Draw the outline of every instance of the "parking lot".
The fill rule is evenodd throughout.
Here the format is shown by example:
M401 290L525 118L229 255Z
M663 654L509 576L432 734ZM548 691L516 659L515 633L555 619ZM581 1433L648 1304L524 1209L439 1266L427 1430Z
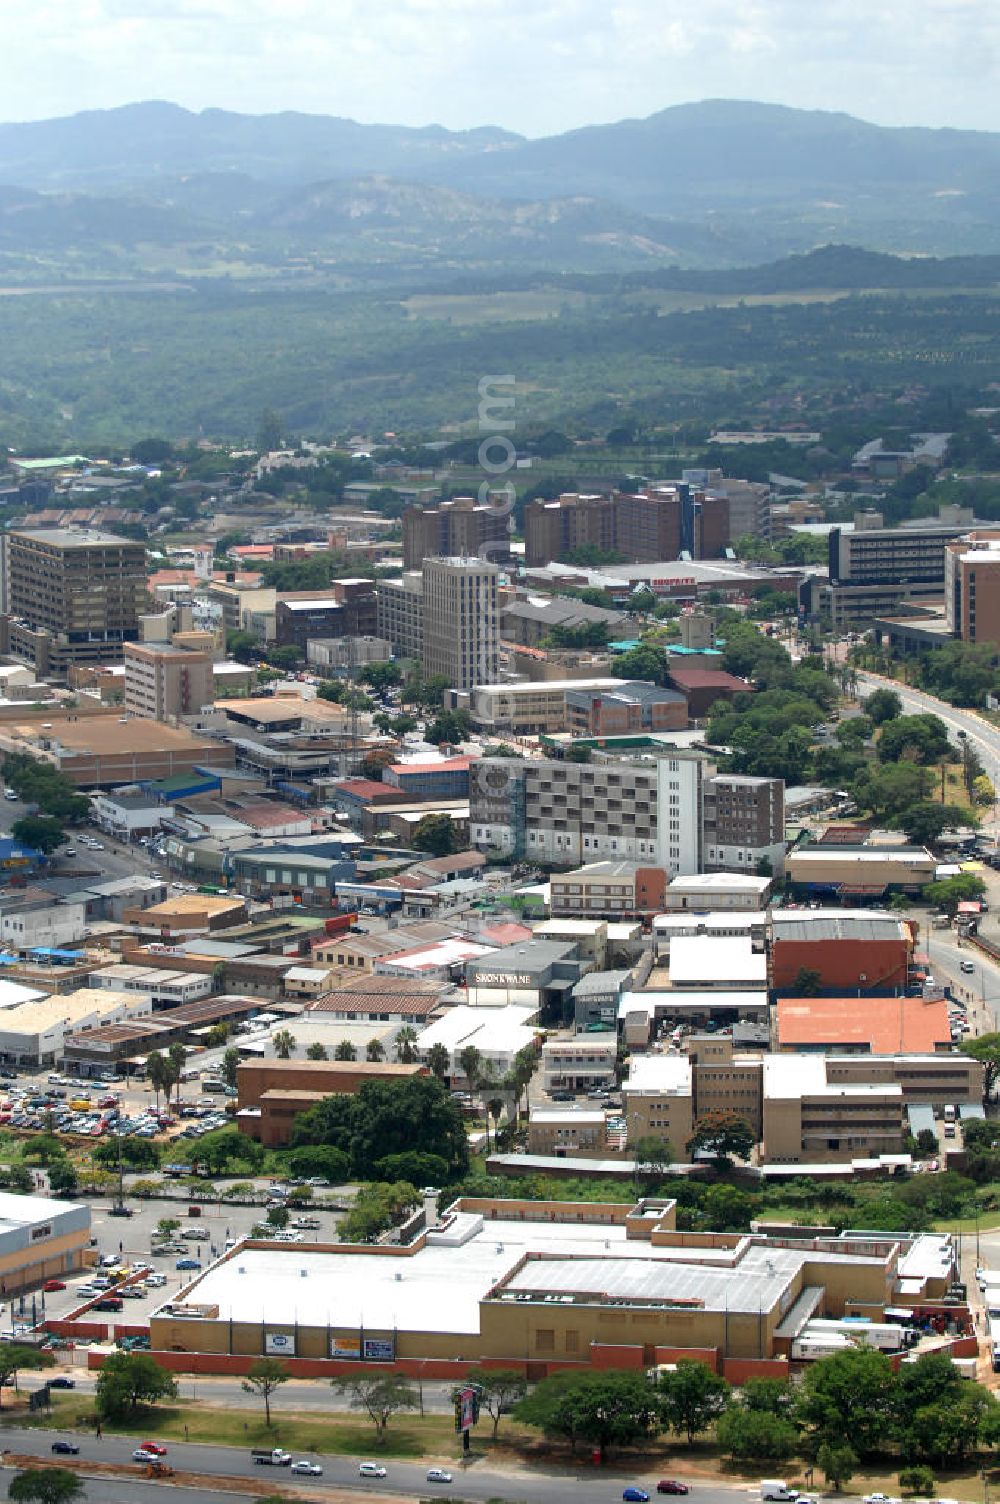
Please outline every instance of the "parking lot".
M165 1276L165 1283L144 1290L142 1296L124 1298L122 1311L95 1312L93 1319L113 1325L142 1325L157 1306L172 1298L197 1275L198 1270L176 1270L177 1260L192 1257L204 1267L224 1252L227 1242L247 1235L255 1223L264 1219L263 1208L237 1205L200 1204L198 1217L189 1216L186 1201L135 1202L133 1216L121 1219L110 1215L111 1202L106 1200L92 1205L93 1254L99 1259L104 1258L123 1264L148 1263L156 1276ZM102 1270L96 1268L67 1278L65 1290L34 1294L35 1319L62 1319L93 1297L82 1292ZM290 1224L285 1235L306 1241L336 1241L337 1210L312 1206L304 1209L290 1209ZM162 1218L174 1219L182 1225L170 1237L170 1253L155 1252L154 1232ZM32 1294L27 1295L2 1314L5 1326L32 1318ZM292 1229L291 1222L304 1217L320 1224L318 1228Z

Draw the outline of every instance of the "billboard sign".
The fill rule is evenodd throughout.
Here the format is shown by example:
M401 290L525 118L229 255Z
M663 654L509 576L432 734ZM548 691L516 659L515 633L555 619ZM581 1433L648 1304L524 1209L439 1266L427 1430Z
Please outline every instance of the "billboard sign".
M394 1338L365 1338L363 1342L363 1351L362 1355L365 1359L381 1361L393 1361L395 1356Z
M330 1336L330 1357L336 1359L356 1360L361 1357L360 1343L358 1337L344 1337Z
M296 1349L295 1334L287 1333L265 1333L264 1344L265 1354L271 1356L294 1356Z

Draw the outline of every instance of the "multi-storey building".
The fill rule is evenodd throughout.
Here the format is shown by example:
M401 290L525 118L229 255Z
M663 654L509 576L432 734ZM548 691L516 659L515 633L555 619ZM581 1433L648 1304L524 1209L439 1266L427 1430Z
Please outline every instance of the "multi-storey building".
M963 540L946 544L945 561L945 609L947 625L951 634L965 641L1000 644L1000 532L975 532Z
M542 567L583 547L619 552L628 562L653 562L673 560L682 556L694 559L717 558L734 538L744 532L759 533L768 488L751 486L746 482L725 482L718 472L687 471L684 480L654 486L635 493L615 492L608 496L566 493L551 501L539 500L529 503L525 511L525 558L527 567ZM701 482L709 476L713 482L708 490Z
M426 676L444 676L451 687L464 690L496 678L499 658L498 571L497 566L475 558L452 557L427 559L423 566L423 665Z
M801 585L800 600L808 616L828 618L835 629L892 613L904 603L938 602L945 594L945 556L948 543L968 532L968 522L922 522L897 528L883 528L880 513L858 513L852 529L836 527L830 531L828 576L811 576Z
M551 874L550 911L553 917L622 918L635 915L656 913L664 907L665 899L666 873L661 867L643 866L628 861L602 861L588 864L573 871Z
M209 650L189 651L169 643L130 643L125 645L125 706L130 713L160 721L166 721L197 712L214 701L214 682L212 654Z
M762 862L773 875L781 875L784 869L785 839L784 785L781 780L741 775L717 774L704 783L704 871L756 871Z
M122 658L125 643L139 639L139 616L146 603L144 544L108 533L55 528L11 531L4 539L4 597L7 609L5 649L32 664L43 676L65 679L71 665L93 665Z
M418 506L409 508L403 514L403 565L406 570L420 570L425 559L435 557L479 557L498 563L508 562L510 554L509 516L502 508L477 502L473 497L457 497L428 508Z
M618 859L663 867L672 875L701 871L701 808L704 761L696 756L675 753L640 761L615 760L581 763L484 758L470 770L470 834L474 847L567 866L602 859Z
M377 587L377 634L391 643L393 652L401 658L423 661L424 617L423 577L421 572L409 571L398 578L380 580Z
M783 822L783 785L781 780L748 780L746 787L728 775L717 775L701 756L672 750L641 760L612 759L582 763L483 758L470 772L470 836L477 849L565 865L622 860L644 867L662 867L670 877L704 872L706 841L711 837L714 869L754 873L766 856L775 872L782 870L783 844L774 837Z
M328 591L285 593L278 596L275 605L275 638L278 646L295 645L305 652L310 639L340 636L362 636L376 632L377 608L374 582L366 578L334 580Z
M567 691L566 698L568 727L575 735L587 737L610 737L651 731L684 730L688 723L688 703L686 697L676 690L663 688L643 681L621 681L615 688L595 690L583 688Z

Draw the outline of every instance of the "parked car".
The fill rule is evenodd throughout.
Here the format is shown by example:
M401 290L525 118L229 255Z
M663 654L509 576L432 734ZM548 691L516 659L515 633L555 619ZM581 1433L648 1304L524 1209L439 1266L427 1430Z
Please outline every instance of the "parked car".
M65 1282L58 1279L49 1279L43 1286L43 1293L54 1293L65 1290L66 1286Z
M187 1257L176 1260L175 1268L179 1271L197 1271L201 1270L202 1266L199 1260L195 1258Z
M74 1379L64 1376L56 1376L48 1381L48 1387L66 1390L75 1389L76 1385Z

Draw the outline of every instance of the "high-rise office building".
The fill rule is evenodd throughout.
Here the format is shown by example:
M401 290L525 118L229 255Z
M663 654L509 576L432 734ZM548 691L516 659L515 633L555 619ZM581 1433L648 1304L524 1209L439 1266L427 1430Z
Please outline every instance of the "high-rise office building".
M403 514L403 563L406 570L421 569L424 559L434 557L479 557L502 564L510 559L509 514L501 508L478 502L473 497L457 497L426 508L418 506L408 508Z
M54 528L15 530L6 535L4 553L4 598L7 610L5 649L33 664L38 674L64 680L71 665L92 665L122 659L125 644L139 638L139 616L147 604L144 544L100 531Z
M476 558L450 557L427 559L423 566L423 665L426 676L443 675L451 688L466 690L480 683L491 683L497 678L499 651L498 572L497 566Z

